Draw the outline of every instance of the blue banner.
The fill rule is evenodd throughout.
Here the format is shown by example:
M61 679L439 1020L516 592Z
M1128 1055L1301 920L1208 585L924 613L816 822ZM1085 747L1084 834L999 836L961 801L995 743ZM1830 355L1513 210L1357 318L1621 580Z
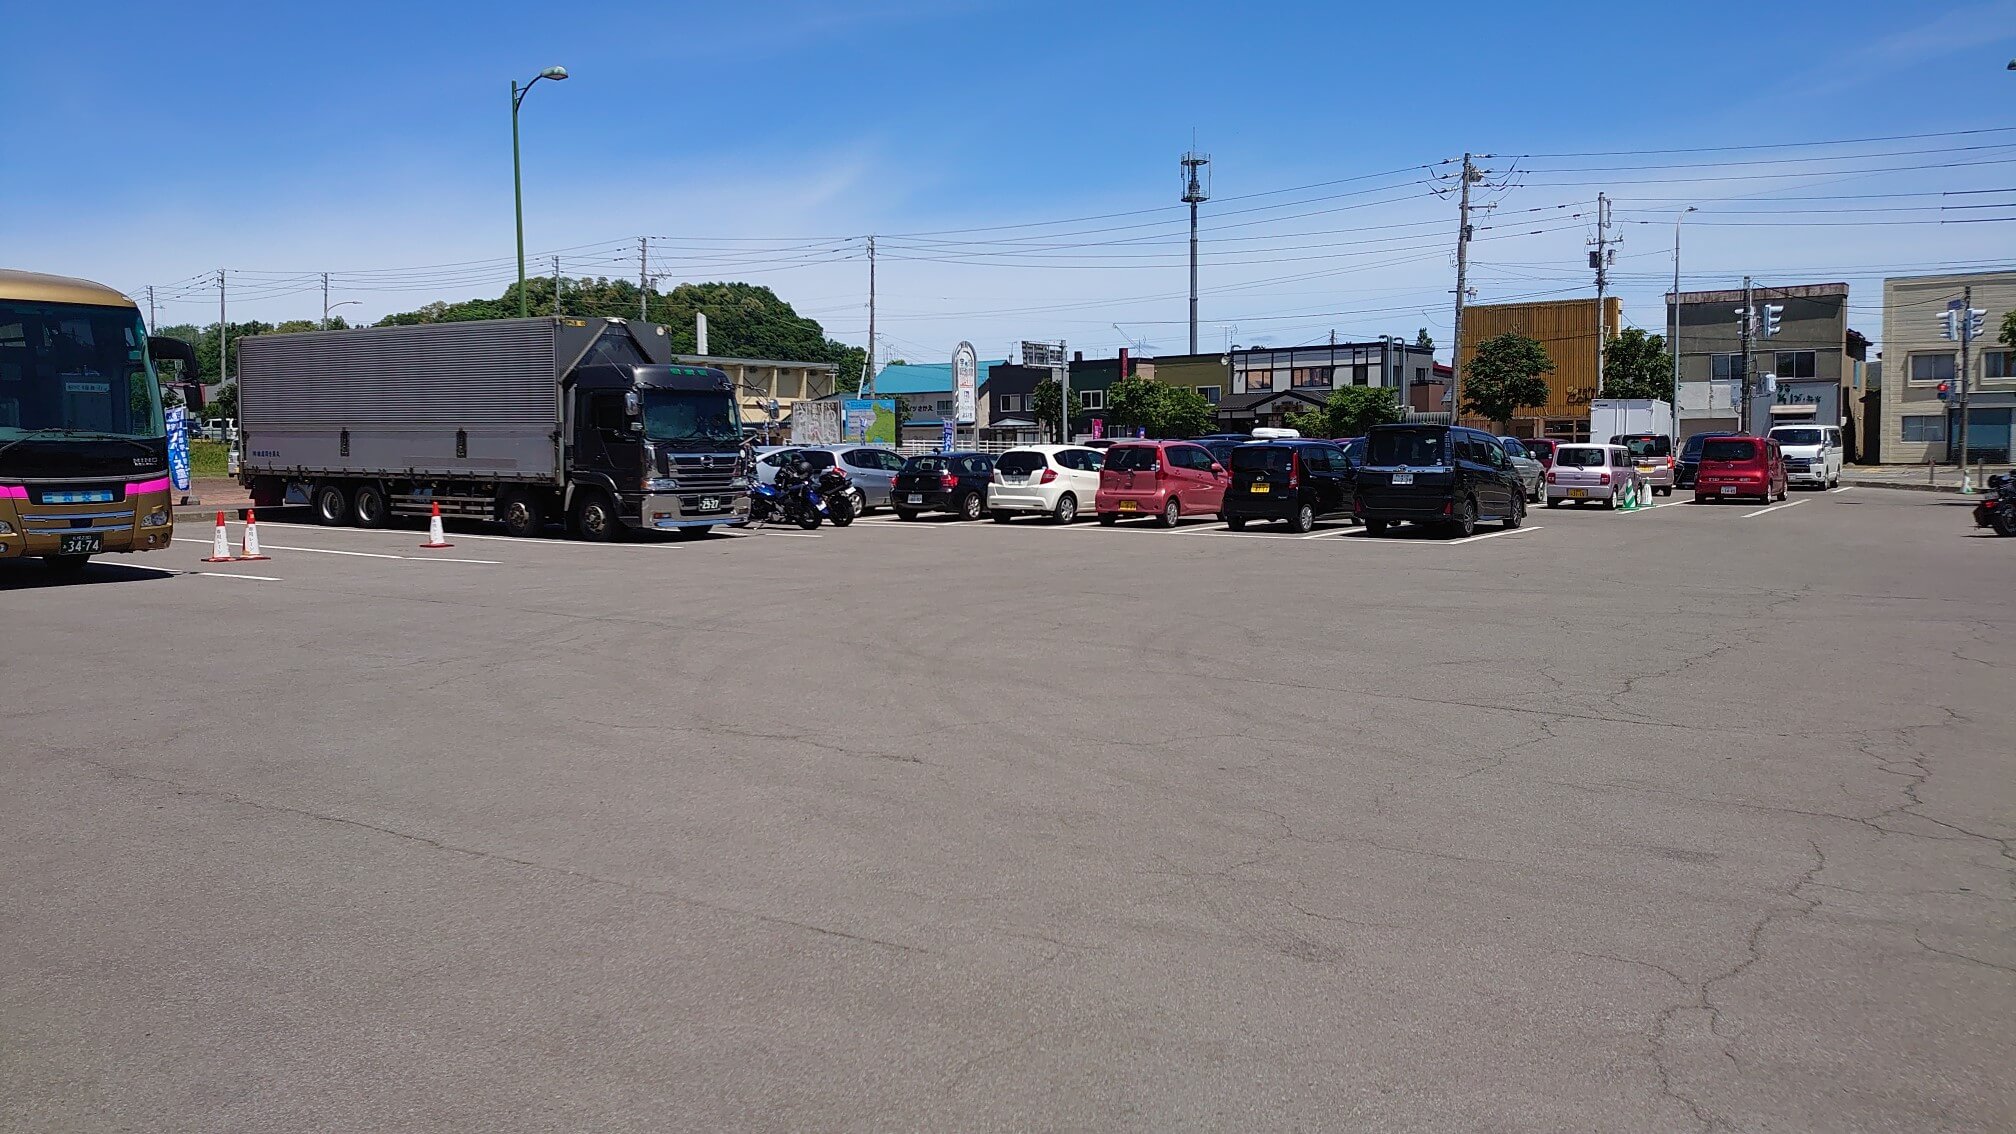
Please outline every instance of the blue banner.
M177 491L187 492L191 488L190 477L191 467L188 440L186 406L173 406L165 409L168 456L172 483Z
M955 422L949 418L942 421L941 451L949 452L955 447Z

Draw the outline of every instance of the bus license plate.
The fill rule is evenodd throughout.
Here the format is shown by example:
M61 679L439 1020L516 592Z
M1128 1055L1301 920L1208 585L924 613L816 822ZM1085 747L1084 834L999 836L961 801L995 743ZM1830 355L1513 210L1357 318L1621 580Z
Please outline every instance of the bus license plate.
M102 550L102 535L94 533L90 534L67 534L60 537L58 553L62 555L96 554Z
M1394 472L1391 478L1391 484L1397 486L1407 486L1414 484L1414 475L1410 472Z

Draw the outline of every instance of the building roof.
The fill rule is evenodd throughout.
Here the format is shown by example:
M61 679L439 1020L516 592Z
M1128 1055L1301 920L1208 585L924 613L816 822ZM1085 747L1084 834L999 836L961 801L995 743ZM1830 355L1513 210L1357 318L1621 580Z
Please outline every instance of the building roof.
M872 386L873 393L879 397L932 393L951 393L954 387L951 361L942 363L915 364L911 363L889 363L877 371ZM984 372L986 368L1006 364L1003 360L980 360L975 369Z
M1773 285L1757 284L1751 289L1756 303L1782 298L1819 298L1846 297L1849 293L1849 286L1845 281L1805 285ZM1742 303L1745 292L1739 288L1710 291L1680 292L1677 300L1683 305L1695 305L1709 303ZM1674 297L1670 291L1664 297L1669 304Z
M1292 389L1265 391L1226 395L1222 397L1216 407L1219 412L1242 412L1252 410L1265 403L1282 398L1291 398L1310 406L1319 406L1325 403L1329 392L1328 388L1323 388L1323 395L1319 397L1305 390Z

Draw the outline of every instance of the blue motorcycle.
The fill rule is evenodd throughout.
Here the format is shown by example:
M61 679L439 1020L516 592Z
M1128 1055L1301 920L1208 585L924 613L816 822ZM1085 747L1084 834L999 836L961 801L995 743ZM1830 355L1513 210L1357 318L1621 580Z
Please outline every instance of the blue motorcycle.
M776 517L806 530L817 529L827 512L827 503L810 481L792 476L781 468L777 475L777 483L755 485L750 502L750 523L758 526Z

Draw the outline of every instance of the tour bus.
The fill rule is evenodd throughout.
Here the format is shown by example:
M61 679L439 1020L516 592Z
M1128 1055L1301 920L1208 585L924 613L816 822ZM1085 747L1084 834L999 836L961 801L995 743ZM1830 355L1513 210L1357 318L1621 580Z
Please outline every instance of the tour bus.
M155 359L181 359L194 374L194 351L179 339L149 339L135 302L109 287L77 279L0 269L0 560L35 556L56 571L75 571L99 553L159 550L172 545L172 512L167 443Z

